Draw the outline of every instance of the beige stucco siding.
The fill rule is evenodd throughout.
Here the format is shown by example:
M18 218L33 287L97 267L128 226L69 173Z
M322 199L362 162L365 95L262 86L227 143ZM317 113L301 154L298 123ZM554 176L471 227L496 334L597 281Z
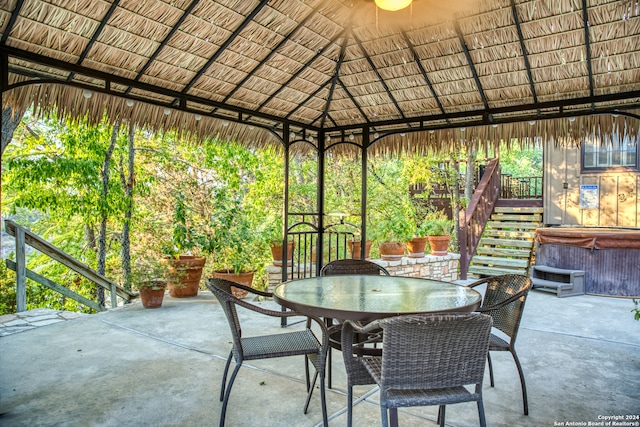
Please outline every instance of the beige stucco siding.
M581 173L580 149L573 147L555 147L553 143L547 143L545 148L544 183L544 223L552 225L610 226L631 227L640 227L640 202L638 198L638 192L640 188L640 173L628 172ZM582 209L580 205L580 186L597 186L597 208Z

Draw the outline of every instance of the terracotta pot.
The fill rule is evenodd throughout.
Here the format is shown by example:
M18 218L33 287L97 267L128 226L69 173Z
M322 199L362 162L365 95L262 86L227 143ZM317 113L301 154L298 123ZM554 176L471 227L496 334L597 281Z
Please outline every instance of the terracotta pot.
M386 260L390 261L399 260L404 256L405 249L405 245L399 242L384 242L379 245L379 249L380 255L382 260Z
M166 287L166 282L160 281L152 281L150 282L146 282L139 287L140 296L143 307L152 309L161 307L163 300Z
M351 258L356 259L360 259L361 253L361 241L348 241L347 243L351 256ZM372 244L372 240L367 240L365 247L365 259L370 260L370 249Z
M170 297L180 298L192 297L197 295L204 265L206 260L204 257L186 256L179 256L178 259L169 257L162 259L167 265L167 279Z
M278 266L282 266L283 254L283 247L281 242L271 242L270 245L271 250L273 259L273 265ZM287 265L292 265L293 254L295 246L295 241L287 241Z
M251 287L254 275L254 272L244 272L236 273L232 270L218 270L213 272L213 277L223 279L246 286ZM232 287L232 294L237 298L241 299L245 297L248 292L244 290L238 288Z
M408 257L413 258L423 258L425 255L424 251L426 246L428 242L428 237L414 237L411 241L407 242Z
M448 247L450 240L450 236L445 235L443 236L430 236L428 237L430 245L431 251L431 255L438 256L443 256L447 255L448 251Z

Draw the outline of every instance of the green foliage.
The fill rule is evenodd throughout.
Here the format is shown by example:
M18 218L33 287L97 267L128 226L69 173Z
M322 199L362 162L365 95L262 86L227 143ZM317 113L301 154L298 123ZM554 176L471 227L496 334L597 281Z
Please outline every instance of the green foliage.
M634 319L640 321L640 300L637 299L633 299L634 306L636 306L630 311L634 312Z
M508 148L503 147L500 152L500 166L502 174L510 174L515 177L542 176L543 166L543 152L542 148L528 147L521 147L515 144L511 144Z
M453 231L453 221L448 219L441 211L434 211L428 213L419 227L419 235L424 236L442 236L451 235Z
M12 313L16 313L16 282L15 273L11 270L7 268L5 263L3 260L0 264L0 315Z

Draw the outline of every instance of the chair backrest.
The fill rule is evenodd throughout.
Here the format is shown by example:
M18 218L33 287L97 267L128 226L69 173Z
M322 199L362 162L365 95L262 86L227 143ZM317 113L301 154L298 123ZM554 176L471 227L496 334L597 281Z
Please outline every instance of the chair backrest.
M382 380L381 389L432 389L474 384L481 386L488 352L492 321L490 316L479 313L462 313L460 314L425 315L408 315L384 319L378 323L383 329L383 344L381 376Z
M375 263L366 260L356 259L341 259L339 260L334 260L323 266L320 272L320 276L347 275L359 274L364 275L385 275L389 276L389 272L383 267Z
M225 279L210 278L205 281L207 287L214 295L219 302L225 314L232 333L234 358L237 360L243 360L243 352L240 340L242 333L240 322L237 314L236 305L240 300L233 295L230 287L238 285ZM243 306L249 303L244 303Z
M496 276L485 279L487 285L482 305L479 311L490 315L493 319L493 326L501 331L511 338L513 343L518 331L527 295L532 286L530 278L522 275L512 274L507 275ZM511 299L512 301L504 303Z

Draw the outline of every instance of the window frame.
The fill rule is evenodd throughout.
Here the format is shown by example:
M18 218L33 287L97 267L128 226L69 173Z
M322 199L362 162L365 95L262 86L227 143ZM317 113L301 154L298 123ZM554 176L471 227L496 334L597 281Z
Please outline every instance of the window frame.
M635 150L623 150L619 143L617 150L607 149L609 150L602 150L602 144L598 143L595 150L587 152L586 148L588 144L587 141L583 140L581 145L580 154L581 173L624 172L636 172L640 171L638 163L640 158L639 153L639 144L637 140L635 146ZM635 165L611 165L610 161L613 155L617 154L621 156L631 151ZM596 166L586 166L586 159L587 153L592 153L594 157L593 162ZM598 164L601 154L606 154L609 165L599 166ZM613 144L607 147L612 148Z

